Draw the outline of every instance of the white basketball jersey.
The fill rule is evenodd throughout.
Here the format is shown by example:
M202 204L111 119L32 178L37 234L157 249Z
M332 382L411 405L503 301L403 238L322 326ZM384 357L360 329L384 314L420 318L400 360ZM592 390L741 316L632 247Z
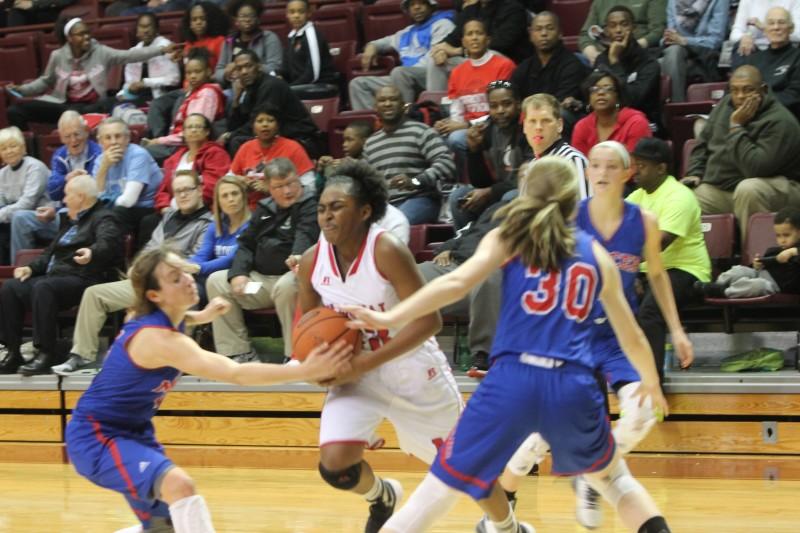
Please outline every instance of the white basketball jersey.
M342 305L358 305L381 311L390 309L398 303L399 299L392 285L378 269L375 259L375 248L377 241L386 230L372 224L357 256L344 277L338 267L334 248L320 232L311 278L312 286L320 296L324 306L338 310ZM390 339L397 331L392 330L373 331L365 329L362 333L362 350L375 350ZM434 358L446 361L435 340L431 338L415 351L435 352L439 354Z

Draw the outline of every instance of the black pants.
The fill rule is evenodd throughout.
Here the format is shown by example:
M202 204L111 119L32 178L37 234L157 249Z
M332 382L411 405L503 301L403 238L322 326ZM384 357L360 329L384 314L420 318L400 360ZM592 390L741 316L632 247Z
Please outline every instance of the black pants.
M25 314L27 310L32 310L33 338L34 346L42 352L53 355L57 346L57 321L59 312L73 307L79 304L84 290L91 285L92 281L76 276L45 276L32 277L23 282L13 279L5 282L0 290L0 318L5 344L10 351L18 351L22 341Z
M88 113L109 113L115 103L114 98L101 98L93 103L57 103L44 101L36 99L17 103L9 107L7 112L8 122L24 131L28 129L28 122L50 123L55 125L63 112L69 110L74 110L81 114Z
M167 135L180 102L184 100L184 89L176 89L166 93L150 102L147 117L147 123L151 138L157 138Z
M131 234L134 238L134 243L137 242L138 234L141 222L147 216L154 213L154 208L150 207L129 207L113 206L112 211L116 217L119 225L122 230L123 234Z
M653 294L652 288L647 286L637 314L637 320L647 338L655 357L655 362L659 375L660 383L664 381L664 372L665 346L667 329L666 324ZM678 269L667 270L671 283L676 306L678 311L695 302L697 298L693 290L693 285L697 278L693 275Z

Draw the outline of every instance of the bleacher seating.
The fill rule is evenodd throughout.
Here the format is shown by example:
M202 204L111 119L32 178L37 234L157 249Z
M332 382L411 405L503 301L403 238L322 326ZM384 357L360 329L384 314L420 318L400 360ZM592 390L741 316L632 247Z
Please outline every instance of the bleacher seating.
M800 303L800 295L792 294L779 293L771 295L745 298L719 298L705 297L705 304L720 307L723 311L723 321L726 332L734 332L734 323L738 317L737 311L749 307L759 307L785 309L787 312L785 316L773 318L774 323L783 322L786 318L790 330L795 331L800 317L796 312ZM750 266L757 254L762 254L768 248L777 245L774 229L774 213L757 213L752 215L748 222L747 233L741 256L741 265Z
M41 70L37 55L39 40L35 34L27 33L7 36L0 39L0 80L9 81L20 84L27 80L36 79L40 74Z
M381 2L365 7L362 11L362 19L365 43L393 34L411 24L412 22L410 18L406 12L401 10L399 1L389 1Z
M312 118L319 129L324 132L328 132L328 126L330 121L338 112L340 100L339 95L331 98L308 100L303 100L303 103L308 110Z

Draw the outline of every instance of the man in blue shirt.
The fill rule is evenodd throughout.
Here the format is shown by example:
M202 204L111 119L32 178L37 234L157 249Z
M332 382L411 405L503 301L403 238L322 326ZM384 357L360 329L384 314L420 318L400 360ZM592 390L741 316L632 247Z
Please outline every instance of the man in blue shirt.
M163 174L152 156L143 148L138 145L130 143L130 132L126 123L119 118L108 118L101 123L98 129L98 140L103 150L102 156L97 158L91 172L97 182L98 190L102 191L98 199L111 207L119 218L125 232L134 234L138 228L139 222L144 216L153 212L155 194L163 178Z

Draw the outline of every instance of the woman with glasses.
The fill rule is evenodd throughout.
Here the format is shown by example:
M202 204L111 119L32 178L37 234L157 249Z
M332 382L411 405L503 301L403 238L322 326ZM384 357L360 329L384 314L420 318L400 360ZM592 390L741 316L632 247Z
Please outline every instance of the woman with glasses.
M573 131L571 145L587 156L593 146L603 141L612 140L622 143L630 153L641 138L653 136L647 117L640 111L627 107L622 82L613 74L597 69L584 81L582 89L592 111L585 117L578 121Z
M270 106L264 106L254 112L252 122L254 139L243 144L236 153L231 166L230 172L239 176L243 176L247 183L250 191L248 204L253 211L259 200L267 196L268 192L264 179L264 169L269 162L277 158L286 158L291 161L302 184L308 191L313 192L316 179L314 172L314 166L303 146L298 142L280 135L281 118L278 110Z
M155 207L159 214L163 214L168 207L173 207L172 181L173 177L178 170L194 170L202 179L202 189L203 201L206 206L211 208L213 203L215 183L230 169L231 160L224 148L210 139L211 131L211 123L207 117L199 113L191 113L184 122L182 134L184 141L184 145L179 147L176 152L165 161L163 167L164 177L155 197Z
M227 6L226 10L235 27L235 31L224 40L214 75L214 80L224 87L229 87L236 77L233 59L243 50L252 50L258 56L262 72L269 74L279 71L282 65L283 50L279 37L274 33L268 30L262 30L259 26L260 17L263 10L262 2L258 0L233 0Z

